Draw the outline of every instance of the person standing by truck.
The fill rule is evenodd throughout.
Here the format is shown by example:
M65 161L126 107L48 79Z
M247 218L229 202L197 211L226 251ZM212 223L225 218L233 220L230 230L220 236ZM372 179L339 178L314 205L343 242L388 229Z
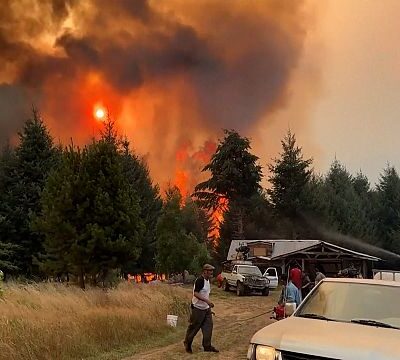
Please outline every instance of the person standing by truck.
M192 353L192 343L194 338L201 328L203 335L203 339L202 344L205 352L220 352L211 344L213 325L212 313L211 309L215 306L210 300L210 293L211 289L210 284L210 280L213 274L214 267L209 264L205 264L201 275L196 279L193 290L193 294L191 306L191 314L184 342L185 351L188 353Z
M322 268L319 266L316 267L315 286L316 285L322 280L326 277L323 272Z
M280 298L278 302L279 306L284 306L285 317L292 315L301 302L301 296L300 291L293 283L291 278L288 279L286 274L282 274L281 278L283 283L287 282L286 286L283 286Z
M301 291L302 287L302 271L299 266L299 265L296 264L291 270L290 268L289 277L290 279L295 286Z
M313 284L307 272L305 272L303 273L302 286L302 299L304 299L312 289L313 288Z

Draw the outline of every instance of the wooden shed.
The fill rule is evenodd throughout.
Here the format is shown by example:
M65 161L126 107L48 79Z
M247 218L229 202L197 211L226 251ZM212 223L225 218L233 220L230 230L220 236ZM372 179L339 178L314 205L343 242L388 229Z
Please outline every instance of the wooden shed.
M359 270L364 278L368 278L372 277L373 264L381 260L380 258L336 245L325 241L312 239L314 240L232 240L227 258L227 264L236 260L247 260L258 266L262 271L271 266L277 267L280 273L285 273L289 267L293 267L296 264L309 273L314 275L316 266L321 268L326 276L336 276L342 270L352 266ZM245 251L239 251L245 249Z

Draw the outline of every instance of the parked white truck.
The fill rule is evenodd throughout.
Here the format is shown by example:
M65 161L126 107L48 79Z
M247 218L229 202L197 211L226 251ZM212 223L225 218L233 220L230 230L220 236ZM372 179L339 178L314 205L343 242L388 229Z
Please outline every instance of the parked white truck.
M260 291L263 295L267 296L269 293L269 288L270 280L262 275L261 270L256 266L243 264L241 265L235 265L230 272L224 270L221 274L223 278L223 283L222 285L224 290L227 291L231 290L231 288L235 288L237 296L242 296L253 291Z

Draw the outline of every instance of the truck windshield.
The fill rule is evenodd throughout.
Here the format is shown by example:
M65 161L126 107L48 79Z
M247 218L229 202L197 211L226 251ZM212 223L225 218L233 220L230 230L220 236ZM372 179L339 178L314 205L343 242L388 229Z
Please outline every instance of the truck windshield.
M337 321L352 322L370 326L387 325L398 328L400 327L400 302L393 300L400 298L400 287L376 284L343 282L323 282L298 310L295 316L300 317L304 317L336 320Z
M253 275L262 276L261 272L259 268L255 266L239 266L238 269L238 273L242 274L246 274Z

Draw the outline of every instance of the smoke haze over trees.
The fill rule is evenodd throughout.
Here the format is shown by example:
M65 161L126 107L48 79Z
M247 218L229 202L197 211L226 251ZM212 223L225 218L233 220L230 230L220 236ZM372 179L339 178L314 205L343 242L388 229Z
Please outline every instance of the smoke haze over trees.
M17 146L5 143L0 156L0 267L8 275L40 279L49 276L73 275L83 288L88 280L93 284L104 283L112 271L124 275L158 270L167 273L190 271L197 272L203 262L213 257L216 264L225 259L230 241L238 236L247 239L286 238L327 238L333 242L347 237L357 239L366 246L375 245L393 252L400 252L400 178L395 168L389 165L383 170L379 183L373 188L363 173L351 174L336 158L327 174L314 174L311 159L305 159L293 133L289 131L282 141L282 151L279 157L263 165L251 152L251 140L232 130L226 131L205 169L210 178L198 186L193 199L182 194L179 188L171 185L164 194L153 181L144 158L134 151L128 141L120 137L112 120L108 118L99 137L82 147L55 145L52 136L38 113L35 109L21 129ZM218 207L221 195L226 200L222 222L218 227L219 237L211 236L211 215ZM268 189L261 187L262 167L270 169Z

